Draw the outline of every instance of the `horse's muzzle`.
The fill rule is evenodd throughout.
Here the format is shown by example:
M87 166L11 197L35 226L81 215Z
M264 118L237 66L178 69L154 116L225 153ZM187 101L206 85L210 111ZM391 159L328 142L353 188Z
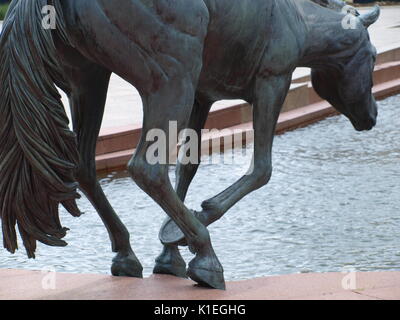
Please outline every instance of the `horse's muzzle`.
M351 121L356 131L369 131L373 129L376 125L377 121L377 117L376 116L374 117L370 117L367 119L360 121L356 121L351 119Z

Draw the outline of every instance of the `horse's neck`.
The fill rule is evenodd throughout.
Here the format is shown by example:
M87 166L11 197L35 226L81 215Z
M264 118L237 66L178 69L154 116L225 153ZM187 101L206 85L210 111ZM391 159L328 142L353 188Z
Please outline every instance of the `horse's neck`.
M305 39L303 56L300 64L305 67L316 68L328 66L334 67L353 54L357 50L360 37L360 30L356 29L345 29L342 22L345 18L345 14L321 7L315 4L305 3L303 10L304 21L307 31L307 35Z

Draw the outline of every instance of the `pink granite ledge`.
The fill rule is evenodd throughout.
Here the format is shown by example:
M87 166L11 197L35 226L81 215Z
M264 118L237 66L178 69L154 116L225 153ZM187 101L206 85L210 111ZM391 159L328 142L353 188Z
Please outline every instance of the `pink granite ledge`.
M377 300L400 299L400 272L377 272L355 273L352 281L346 281L350 274L336 273L313 273L276 276L240 281L228 282L226 291L213 290L197 287L192 281L168 276L154 276L144 279L111 277L107 275L85 274L55 274L55 289L42 289L42 282L45 275L39 271L3 269L0 272L0 299L15 300L13 299L92 300L104 299L109 300L290 300L294 299L307 300Z

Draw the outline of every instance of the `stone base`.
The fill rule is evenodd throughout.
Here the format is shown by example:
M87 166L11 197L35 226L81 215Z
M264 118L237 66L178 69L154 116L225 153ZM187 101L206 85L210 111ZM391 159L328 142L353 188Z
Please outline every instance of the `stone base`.
M0 272L0 299L37 299L72 300L76 299L93 300L99 299L112 300L279 300L299 299L304 300L316 299L333 300L341 299L350 300L367 300L400 299L400 272L375 272L348 274L341 273L299 274L268 277L227 283L227 290L223 291L200 288L194 285L193 281L167 276L159 275L144 279L126 278L121 278L104 275L86 274L67 274L59 273L53 274L43 273L39 271L3 269Z

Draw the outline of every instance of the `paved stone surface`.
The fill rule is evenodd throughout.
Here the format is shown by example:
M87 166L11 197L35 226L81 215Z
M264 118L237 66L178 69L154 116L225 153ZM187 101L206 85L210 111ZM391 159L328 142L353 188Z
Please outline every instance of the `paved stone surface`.
M192 281L168 276L154 276L145 279L121 278L103 275L85 274L55 274L53 279L51 275L36 271L4 269L0 271L0 299L91 299L154 300L269 300L279 299L286 300L292 299L309 300L335 300L339 299L354 300L367 300L400 299L400 272L378 272L346 274L336 273L296 274L270 277L234 282L228 282L226 291L213 290L197 287ZM44 284L47 289L42 289ZM51 290L53 283L55 288Z

